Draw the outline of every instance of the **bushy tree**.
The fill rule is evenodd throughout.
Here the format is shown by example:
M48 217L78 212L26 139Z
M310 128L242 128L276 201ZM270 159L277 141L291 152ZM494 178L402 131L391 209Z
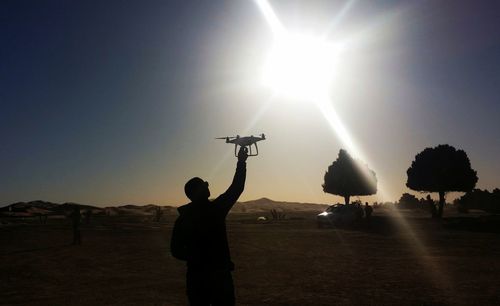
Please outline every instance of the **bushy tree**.
M439 203L437 217L441 218L445 201L445 194L452 191L465 192L472 190L475 186L478 179L476 171L472 169L469 159L463 150L458 150L451 146L445 144L432 148L426 148L415 156L415 158L407 172L408 177L406 186L412 190L426 192L438 192L439 196Z
M497 188L490 192L487 190L474 189L474 190L468 192L464 195L455 201L458 209L462 212L466 212L470 209L476 209L483 210L490 213L500 213L500 189Z
M419 208L420 204L420 201L413 195L409 193L403 193L398 203L398 207L401 208L415 209Z
M349 204L350 198L352 196L362 196L375 194L377 190L377 181L375 172L368 168L368 166L355 159L352 158L346 150L340 149L338 157L329 167L324 176L324 183L322 186L324 192L344 197L345 201L345 204Z

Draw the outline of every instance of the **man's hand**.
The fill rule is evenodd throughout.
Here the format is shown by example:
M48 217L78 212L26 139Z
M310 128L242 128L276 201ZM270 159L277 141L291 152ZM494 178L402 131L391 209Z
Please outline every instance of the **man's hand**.
M242 162L246 162L248 155L248 148L244 146L241 146L239 151L238 154L238 161Z

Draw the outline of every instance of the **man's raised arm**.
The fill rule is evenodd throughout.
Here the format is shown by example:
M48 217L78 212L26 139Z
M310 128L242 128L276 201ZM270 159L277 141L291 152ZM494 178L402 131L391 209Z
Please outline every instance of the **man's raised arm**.
M238 199L242 192L243 192L246 178L246 160L248 156L248 149L245 147L241 147L238 154L238 160L235 174L232 182L228 189L214 201L218 205L222 206L226 215Z

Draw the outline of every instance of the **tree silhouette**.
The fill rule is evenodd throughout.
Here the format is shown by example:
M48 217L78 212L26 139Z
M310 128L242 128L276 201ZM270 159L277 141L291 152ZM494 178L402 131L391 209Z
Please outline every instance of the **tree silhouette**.
M407 193L403 193L398 202L399 209L400 208L415 209L419 208L420 204L420 201L414 195Z
M368 168L368 166L355 159L352 158L346 150L342 149L339 152L338 158L329 166L327 171L324 176L324 183L322 186L324 192L344 197L345 200L345 204L349 204L350 196L362 196L375 194L377 190L377 181L375 172Z
M468 212L469 209L478 209L483 210L487 212L496 214L500 213L500 189L497 188L490 192L487 190L476 189L469 191L464 195L458 199L456 199L454 203L456 204L459 211L462 212Z
M444 144L433 148L426 148L415 156L415 158L407 172L408 179L406 185L409 188L416 191L435 192L439 192L439 203L437 217L441 218L443 213L443 209L445 202L445 193L451 191L466 192L473 189L478 179L476 171L472 169L466 153L462 150L457 150L452 146Z

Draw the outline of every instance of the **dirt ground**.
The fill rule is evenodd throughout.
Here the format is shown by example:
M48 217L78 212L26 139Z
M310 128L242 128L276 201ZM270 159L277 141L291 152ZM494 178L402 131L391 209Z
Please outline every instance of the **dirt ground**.
M259 224L253 214L232 215L228 221L229 238L233 260L237 266L234 275L237 305L500 305L500 234L450 229L428 218L412 216L405 219L393 214L376 212L372 224L349 229L317 228L314 213L295 214L286 220ZM169 242L174 216L169 217L160 223L131 218L95 217L90 224L82 227L83 245L71 246L71 228L67 220L50 220L42 226L31 220L0 226L0 305L186 305L185 288L185 264L169 255Z

